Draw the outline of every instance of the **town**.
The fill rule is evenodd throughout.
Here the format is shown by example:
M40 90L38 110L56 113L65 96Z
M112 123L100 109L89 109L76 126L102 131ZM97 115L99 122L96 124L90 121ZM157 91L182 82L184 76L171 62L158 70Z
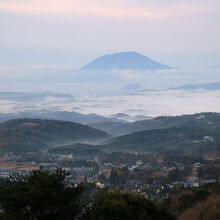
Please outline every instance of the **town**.
M165 156L149 153L129 153L117 152L107 153L102 151L96 155L83 155L65 154L54 152L49 150L45 152L28 152L16 155L14 154L2 154L0 160L0 177L7 178L13 173L25 174L41 167L52 171L58 167L61 167L68 172L67 182L68 181L75 183L94 184L98 188L117 188L121 190L130 191L140 193L150 199L158 199L166 197L176 188L195 188L203 185L207 183L212 183L219 181L220 165L220 158L206 158L201 155L197 156L193 155L171 155Z

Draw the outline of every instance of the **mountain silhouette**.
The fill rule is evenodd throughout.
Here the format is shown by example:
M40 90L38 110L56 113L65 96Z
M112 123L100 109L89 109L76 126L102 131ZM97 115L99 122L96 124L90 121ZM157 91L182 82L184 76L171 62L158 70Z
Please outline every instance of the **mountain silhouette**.
M151 59L139 53L135 52L122 52L120 53L116 53L111 55L107 55L99 57L81 68L81 69L88 70L99 70L122 69L134 69L151 70L170 69L170 67L164 64L162 64Z

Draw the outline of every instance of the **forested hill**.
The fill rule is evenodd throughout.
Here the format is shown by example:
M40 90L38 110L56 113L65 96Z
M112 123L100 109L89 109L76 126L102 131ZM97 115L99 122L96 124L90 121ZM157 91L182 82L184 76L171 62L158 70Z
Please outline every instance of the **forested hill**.
M85 124L98 122L102 121L106 121L121 122L125 120L120 119L115 118L117 117L105 117L100 115L94 114L83 114L78 112L72 111L73 112L63 111L41 110L30 110L28 111L23 111L15 113L0 113L0 122L4 122L8 120L24 118L34 119L36 118L40 119L55 120L69 121L79 123ZM1 92L0 95L1 97Z
M191 126L187 127L178 127L159 129L150 130L144 131L139 132L114 138L106 142L106 147L105 149L109 151L142 152L167 153L182 154L191 151L212 151L216 150L220 152L220 127L216 128L208 128L202 127Z
M110 137L108 134L103 131L96 129L92 128L88 126L76 123L64 121L51 120L31 119L18 119L14 120L10 120L0 124L0 151L8 150L17 151L25 151L30 148L37 149L41 149L62 144L71 144L76 142L95 143Z
M178 127L182 127L191 126L203 128L216 127L220 127L220 114L218 113L200 113L191 115L173 116L164 116L158 117L148 120L137 121L132 123L109 122L104 122L89 124L89 126L99 129L100 129L114 136L119 136L129 134L136 132L148 130L165 128Z

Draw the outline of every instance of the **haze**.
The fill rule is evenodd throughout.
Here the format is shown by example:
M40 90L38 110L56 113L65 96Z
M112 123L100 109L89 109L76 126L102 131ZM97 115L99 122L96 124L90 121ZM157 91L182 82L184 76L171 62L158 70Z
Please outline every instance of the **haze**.
M77 67L85 64L96 57L104 54L122 51L138 51L152 58L172 66L197 66L195 67L218 65L220 56L220 46L219 42L220 34L220 4L219 0L185 0L181 1L175 0L141 0L137 1L129 0L80 0L82 1L70 0L0 0L0 63L2 66L19 65L65 65Z

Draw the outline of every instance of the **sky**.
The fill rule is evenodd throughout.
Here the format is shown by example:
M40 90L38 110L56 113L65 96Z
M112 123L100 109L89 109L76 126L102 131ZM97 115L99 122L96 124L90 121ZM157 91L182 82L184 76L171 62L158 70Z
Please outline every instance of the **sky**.
M125 51L137 51L156 60L169 65L179 67L199 67L220 65L220 0L214 0L98 0L5 0L0 0L0 66L45 65L78 67L85 64L98 56L110 53Z

